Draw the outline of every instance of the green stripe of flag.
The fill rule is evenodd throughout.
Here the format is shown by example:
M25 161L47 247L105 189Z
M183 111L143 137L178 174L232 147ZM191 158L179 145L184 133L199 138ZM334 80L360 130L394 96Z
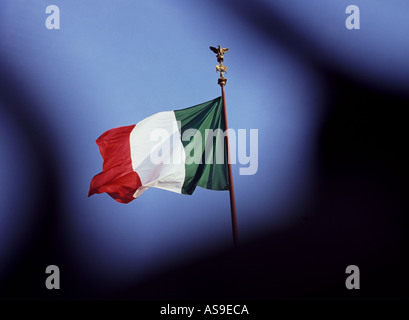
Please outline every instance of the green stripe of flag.
M182 137L182 143L185 149L187 160L185 166L186 175L182 189L182 193L191 195L197 186L208 189L215 190L229 190L227 155L225 140L214 137L211 139L206 139L207 134L206 129L216 130L220 129L224 134L225 130L225 125L223 109L222 97L217 98L209 101L189 108L174 111L176 120L181 122L180 130ZM200 134L190 138L187 142L183 135L188 135L192 132L191 129L199 130ZM207 154L207 160L205 150L207 142L209 146L212 139L213 147ZM192 159L200 159L201 161L195 161ZM218 147L217 143L223 144ZM200 154L195 154L198 150Z

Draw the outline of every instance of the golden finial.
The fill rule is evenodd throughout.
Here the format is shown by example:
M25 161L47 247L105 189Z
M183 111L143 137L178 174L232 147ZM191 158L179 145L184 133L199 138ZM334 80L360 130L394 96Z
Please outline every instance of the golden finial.
M226 48L222 48L219 44L217 48L210 46L209 48L215 53L216 53L217 60L219 63L220 64L216 66L216 72L220 72L220 76L218 80L218 84L221 85L221 86L226 84L227 80L224 76L224 73L227 73L227 66L225 66L222 64L224 60L224 54L230 49Z

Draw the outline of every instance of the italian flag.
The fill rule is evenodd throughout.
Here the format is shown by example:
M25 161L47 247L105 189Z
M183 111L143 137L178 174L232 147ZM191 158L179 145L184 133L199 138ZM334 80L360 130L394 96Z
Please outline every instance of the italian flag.
M88 196L98 193L107 193L119 203L128 203L139 196L150 187L154 187L179 193L191 195L197 186L213 190L229 190L226 143L224 137L225 127L222 98L217 98L186 109L162 112L153 115L133 125L111 129L102 134L96 141L103 159L103 171L95 176L91 182Z

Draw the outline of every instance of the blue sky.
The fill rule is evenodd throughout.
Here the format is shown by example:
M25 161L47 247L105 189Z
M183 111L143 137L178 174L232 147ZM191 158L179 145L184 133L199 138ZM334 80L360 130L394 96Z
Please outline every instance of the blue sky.
M119 284L143 277L215 249L232 246L228 192L216 192L198 188L191 197L152 188L128 205L119 204L106 195L87 196L90 180L102 169L102 160L95 141L105 130L135 123L156 112L185 108L220 96L215 69L216 57L207 47L220 45L231 49L225 56L225 63L228 67L226 92L229 126L235 129L259 129L259 170L255 176L239 176L238 165L233 167L240 239L245 242L268 227L284 228L298 219L288 213L308 196L308 184L314 179L313 152L326 98L325 85L313 68L290 50L256 29L234 10L227 9L236 2L198 1L52 0L3 0L0 6L0 56L41 103L32 113L34 121L39 121L53 137L55 155L62 185L62 198L59 221L67 259L89 278ZM391 5L382 1L354 1L361 9L361 30L349 31L345 28L345 9L352 1L296 0L260 1L278 14L312 44L306 56L315 54L336 70L371 84L406 91L409 85L408 2L396 0ZM30 180L28 147L19 133L18 124L9 119L4 110L0 108L0 140L1 146L0 173L10 184L0 183L1 193L0 258L13 259L8 243L23 241L31 220L30 210L10 200L22 187L13 182L13 177L25 175ZM48 30L45 26L45 7L51 4L58 5L61 13L61 30ZM257 1L240 2L240 6L255 6Z

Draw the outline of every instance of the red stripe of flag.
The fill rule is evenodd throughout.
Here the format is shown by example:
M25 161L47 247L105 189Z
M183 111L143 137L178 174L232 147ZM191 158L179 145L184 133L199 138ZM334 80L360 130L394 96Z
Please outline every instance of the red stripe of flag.
M133 170L130 147L130 134L135 125L116 128L109 130L102 134L96 141L103 159L103 171L94 177L91 182L88 196L98 193L108 193L112 198L121 203L128 203L134 199L133 195L142 184L137 173Z

